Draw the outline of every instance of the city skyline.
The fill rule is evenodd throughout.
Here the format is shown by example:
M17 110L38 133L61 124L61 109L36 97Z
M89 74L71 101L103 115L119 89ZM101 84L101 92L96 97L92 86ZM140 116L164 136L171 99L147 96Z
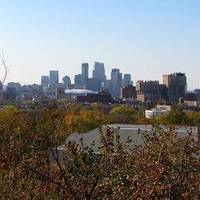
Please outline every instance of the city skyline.
M199 75L200 71L200 48L199 50L200 42L199 37L200 33L200 29L198 25L200 21L200 2L196 0L187 1L185 0L170 0L166 1L154 0L145 0L141 1L131 0L122 1L116 0L100 0L93 1L89 0L83 1L79 0L73 1L66 1L62 0L56 1L47 0L41 1L31 1L17 0L11 3L2 0L0 10L0 22L1 26L0 41L0 48L8 58L7 63L10 69L8 75L7 82L13 81L25 84L40 83L40 76L51 69L59 70L62 77L66 75L73 77L76 73L81 73L80 68L80 63L88 62L90 66L96 61L105 63L106 76L110 74L112 68L116 67L120 69L122 73L130 73L134 81L139 80L162 80L162 75L174 72L182 72L186 73L188 80L188 89L194 89L200 87Z
M75 80L77 76L82 76L78 78L84 78L84 73L83 66L86 65L87 65L87 70L88 75L87 80L95 78L94 73L96 63L97 64L103 64L104 68L105 71L104 71L106 80L108 81L112 79L112 72L116 70L124 77L122 77L122 81L126 81L124 82L125 86L126 84L127 75L129 80L128 79L129 84L134 85L136 85L136 83L142 81L146 82L151 81L157 81L161 84L163 84L164 76L171 74L182 73L180 72L174 71L170 72L167 74L162 74L162 76L158 79L148 79L150 80L140 79L136 80L132 74L127 71L128 72L123 72L122 73L121 68L114 67L110 69L112 70L107 75L105 72L107 71L104 63L103 62L99 62L95 61L91 66L88 62L80 63L79 70L79 72L72 76L71 76L67 74L61 74L59 70L55 69L50 69L43 74L40 74L38 82L34 82L26 84L25 82L25 84L19 81L5 81L8 83L19 83L22 85L27 85L36 84L41 85L42 82L48 82L49 85L51 85L51 74L52 72L57 74L57 81L54 81L58 83L56 84L61 84L65 83L64 79L67 77L70 81L70 84L73 84L75 88ZM194 89L198 89L200 88L196 88L192 89L188 88L188 76L187 78L187 88L185 88L189 91L193 91ZM43 78L46 79L48 78L48 80L43 80ZM84 82L80 83L84 85ZM80 86L79 84L78 88Z
M117 68L113 68L111 72L111 79L107 78L105 74L105 68L104 63L95 62L92 77L88 76L89 63L81 63L81 73L74 76L74 81L73 85L69 76L64 76L61 83L59 79L59 71L53 70L49 70L49 76L45 75L41 75L41 84L25 85L21 85L20 83L10 82L1 91L1 99L13 101L26 99L32 101L38 101L46 98L57 99L75 99L79 102L105 102L109 103L119 101L127 102L158 103L165 103L174 104L182 102L187 102L188 99L193 104L199 99L200 89L192 91L187 91L187 78L185 73L172 73L163 75L163 82L160 83L158 80L137 80L137 81L134 87L131 74L124 74Z

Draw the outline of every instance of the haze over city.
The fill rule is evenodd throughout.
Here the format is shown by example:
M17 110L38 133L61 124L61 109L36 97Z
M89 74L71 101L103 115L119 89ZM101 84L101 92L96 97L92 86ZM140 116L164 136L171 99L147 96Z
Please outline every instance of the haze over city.
M134 82L138 80L162 80L162 75L174 72L184 72L187 76L189 89L199 88L200 60L199 62L200 51L199 47L200 43L199 37L200 33L200 13L199 15L200 3L198 0L168 0L164 1L158 0L141 0L143 1L129 0L124 1L116 0L76 0L70 1L60 0L56 1L48 0L41 1L37 0L33 1L16 0L11 3L1 0L0 15L1 32L0 33L0 47L7 56L7 63L10 69L7 82L11 81L20 82L25 84L32 83L39 83L41 75L45 74L51 69L59 70L61 78L66 75L72 77L80 72L81 63L86 62L90 63L90 75L92 68L92 63L96 61L105 63L106 74L108 77L112 68L117 67L124 73L131 73Z

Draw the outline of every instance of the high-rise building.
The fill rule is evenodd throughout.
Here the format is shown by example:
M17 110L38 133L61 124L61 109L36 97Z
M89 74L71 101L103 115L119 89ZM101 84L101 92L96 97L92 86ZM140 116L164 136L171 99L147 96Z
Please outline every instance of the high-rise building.
M159 81L137 81L136 83L137 99L138 100L144 102L159 102L161 97L160 96L160 88Z
M120 73L120 70L116 68L114 68L113 70L112 68L111 76L111 80L112 88L111 93L114 98L119 98L120 96L122 85L122 73Z
M187 89L187 79L185 75L185 73L172 73L174 74L167 75L163 75L163 84L166 85L168 94L168 101L173 103L177 103L178 102L180 97L184 97Z
M46 92L48 90L49 86L49 76L42 76L41 79L41 87L43 92Z
M105 82L106 78L104 64L105 63L95 62L94 67L93 73L93 77L94 79L98 79L102 82Z
M111 94L112 88L112 83L110 79L108 79L104 82L103 89L104 90L106 90L110 92Z
M82 74L83 80L84 88L87 88L87 83L89 74L88 69L89 71L89 64L87 63L82 63Z
M65 89L69 89L71 86L71 80L69 76L65 76L64 78L63 76L63 82Z
M167 89L166 85L162 84L159 84L160 101L162 101L160 102L166 103L167 99Z
M132 85L133 84L131 80L131 74L124 74L124 81L123 79L124 83L124 86Z
M95 91L100 91L102 87L102 85L100 79L89 78L88 80L87 89Z
M83 78L82 74L77 74L76 76L75 74L74 83L74 88L77 89L84 89Z
M49 77L50 85L50 89L55 90L57 88L59 81L59 72L55 70L51 70L50 73L50 79Z

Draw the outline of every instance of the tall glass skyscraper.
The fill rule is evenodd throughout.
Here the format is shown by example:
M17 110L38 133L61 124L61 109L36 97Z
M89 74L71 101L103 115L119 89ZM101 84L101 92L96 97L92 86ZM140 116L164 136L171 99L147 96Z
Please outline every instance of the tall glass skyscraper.
M120 73L120 70L116 68L114 68L113 70L112 68L111 76L111 80L112 88L111 93L113 97L119 98L120 96L120 92L122 85L122 73Z
M106 78L105 71L104 63L96 62L95 61L93 73L93 77L94 79L98 79L102 82L105 82Z
M124 74L124 86L132 85L131 76L131 74Z
M87 84L88 80L89 72L88 73L89 68L89 64L87 63L82 63L82 71L83 85L84 88L87 88Z
M49 78L50 80L50 88L52 89L56 89L58 85L59 81L59 72L56 70L52 70L51 69Z
M48 90L49 84L49 76L42 76L41 79L41 84L43 92L46 92Z
M71 80L69 76L65 76L64 78L63 76L63 82L65 89L69 89L71 86Z

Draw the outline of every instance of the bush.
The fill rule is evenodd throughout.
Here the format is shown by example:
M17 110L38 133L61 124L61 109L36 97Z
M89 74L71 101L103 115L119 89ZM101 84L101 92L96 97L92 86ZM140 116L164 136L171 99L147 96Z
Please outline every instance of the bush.
M125 123L129 124L130 123L134 123L136 118L137 112L132 108L128 106L124 105L116 105L118 106L114 106L111 110L109 114L110 114L109 116L113 124L114 123Z

